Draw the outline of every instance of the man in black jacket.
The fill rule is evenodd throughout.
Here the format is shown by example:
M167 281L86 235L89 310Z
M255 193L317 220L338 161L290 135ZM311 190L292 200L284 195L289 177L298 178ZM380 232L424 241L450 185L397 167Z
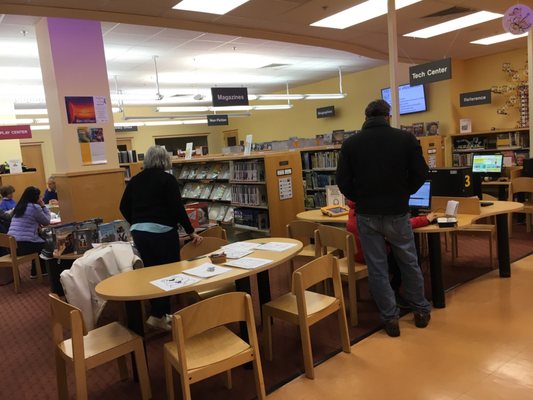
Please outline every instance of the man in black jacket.
M423 157L419 143L414 136L407 132L390 127L390 105L382 100L375 100L368 105L365 111L366 119L361 132L352 136L344 142L341 151L337 171L337 183L342 193L349 199L356 203L357 224L369 274L369 287L385 324L385 330L389 336L399 336L399 311L396 305L394 292L390 285L387 258L387 242L401 270L404 293L414 313L416 326L422 328L427 326L430 319L431 305L424 296L424 286L423 277L419 268L413 233L409 219L408 199L424 182L428 174L428 168Z

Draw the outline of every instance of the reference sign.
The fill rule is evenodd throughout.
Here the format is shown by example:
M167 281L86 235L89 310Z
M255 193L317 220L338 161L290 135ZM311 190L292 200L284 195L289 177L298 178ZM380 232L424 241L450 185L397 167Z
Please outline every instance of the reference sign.
M462 93L460 95L460 107L464 107L485 104L491 104L491 90L490 89L486 90L478 91L474 92Z

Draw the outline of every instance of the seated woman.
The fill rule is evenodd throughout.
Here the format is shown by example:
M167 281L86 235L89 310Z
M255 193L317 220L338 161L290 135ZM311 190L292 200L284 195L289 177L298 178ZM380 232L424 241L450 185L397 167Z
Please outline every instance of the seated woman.
M0 187L0 194L2 197L2 199L0 203L0 210L3 211L8 211L14 209L16 205L16 201L13 199L13 195L15 191L14 187L10 185L6 185L8 186L4 186Z
M40 191L37 187L30 186L25 189L19 201L14 210L9 229L8 234L14 236L17 242L17 255L25 255L35 253L40 253L44 246L45 242L38 234L39 228L50 224L50 212L40 197ZM31 273L30 278L34 280L37 276L36 271L36 267L32 261ZM43 274L47 274L44 260L40 259L40 263Z
M365 263L363 251L356 222L355 207L355 202L348 201L349 213L346 227L347 231L351 232L354 236L357 253L356 253L355 258L356 262ZM391 286L395 293L398 303L403 303L403 300L399 293L402 279L401 278L401 272L390 249L388 249L388 255L389 271L391 275ZM430 214L410 218L411 225L413 229L419 228L428 225L436 219L436 213L428 213Z

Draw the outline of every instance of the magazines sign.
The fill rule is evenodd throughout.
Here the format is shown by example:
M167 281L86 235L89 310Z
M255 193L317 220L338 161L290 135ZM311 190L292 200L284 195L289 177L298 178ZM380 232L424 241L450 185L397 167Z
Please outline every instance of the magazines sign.
M32 138L31 129L29 125L16 125L12 126L0 126L0 140L9 139L15 139Z
M333 106L326 106L328 107L324 107L318 108L316 110L316 117L318 118L322 118L331 117L335 116L335 107Z
M409 82L411 86L451 79L452 77L452 71L451 58L440 60L414 66L409 68L410 82Z
M249 105L248 98L247 88L211 88L212 98L212 103L214 107L237 106L245 106Z
M464 107L471 106L486 104L491 104L491 89L479 91L474 92L462 93L460 95L460 107Z

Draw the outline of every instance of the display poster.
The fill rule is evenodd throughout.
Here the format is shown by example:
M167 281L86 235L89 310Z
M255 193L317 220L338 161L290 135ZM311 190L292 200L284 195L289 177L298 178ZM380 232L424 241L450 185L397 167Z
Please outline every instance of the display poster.
M185 156L185 160L191 160L192 158L193 143L191 142L187 143L186 142Z
M22 161L19 159L15 159L13 160L8 160L7 162L9 166L11 175L12 174L15 173L21 173L23 172L22 167Z
M80 127L77 129L78 139L80 146L82 158L82 163L85 165L102 164L107 162L106 158L103 128L97 127Z
M13 125L9 126L0 126L0 140L9 139L15 139L32 138L31 128L30 125Z
M253 136L251 135L247 135L245 141L244 147L244 151L243 155L248 156L251 154L251 149L253 138Z
M292 182L292 178L290 177L287 177L283 178L279 178L279 196L280 200L284 200L293 198Z
M89 123L106 123L109 121L109 117L107 107L107 98L104 96L66 96L65 101L68 124Z

